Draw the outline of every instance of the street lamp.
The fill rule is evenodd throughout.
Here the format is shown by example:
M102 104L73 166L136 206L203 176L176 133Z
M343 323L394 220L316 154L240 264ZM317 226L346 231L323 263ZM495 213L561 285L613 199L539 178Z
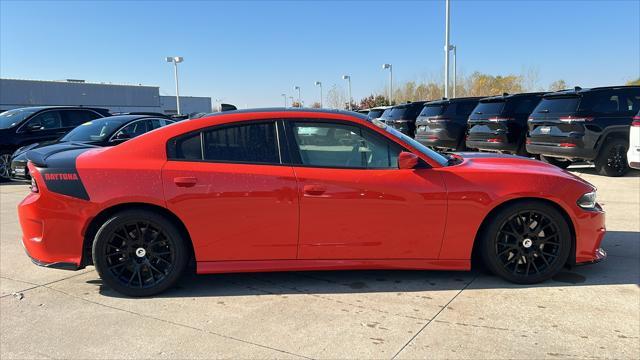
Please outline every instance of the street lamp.
M294 86L294 90L297 90L298 94L298 106L301 107L301 88L298 86Z
M320 81L316 81L315 84L317 86L319 86L320 90L320 108L323 108L323 96L322 83Z
M280 95L284 98L284 107L287 108L287 95L283 93L283 94Z
M455 45L450 45L449 49L453 51L453 98L457 97L456 96L456 80L457 66L456 62L457 57L456 50L457 49Z
M450 46L449 42L450 26L450 0L445 0L445 44L444 48L445 54L444 68L445 66L444 81L444 97L448 99L449 83L449 56Z
M386 63L382 65L382 69L389 69L389 100L390 106L393 102L393 78L392 65L390 64L386 64Z
M343 75L342 78L343 79L348 81L348 89L349 99L348 97L349 107L348 105L349 110L352 110L352 105L351 107L352 102L351 89L351 79L350 75Z
M178 70L177 64L183 62L183 57L166 57L166 61L174 64L174 73L175 79L176 95L177 115L181 114L180 104L179 91Z

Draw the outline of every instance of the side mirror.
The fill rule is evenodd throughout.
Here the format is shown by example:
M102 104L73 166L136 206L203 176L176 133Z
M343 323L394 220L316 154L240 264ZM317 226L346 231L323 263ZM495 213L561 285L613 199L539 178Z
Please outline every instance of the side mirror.
M398 160L398 168L401 169L414 169L417 165L419 160L418 156L410 152L403 152L405 151L399 153Z

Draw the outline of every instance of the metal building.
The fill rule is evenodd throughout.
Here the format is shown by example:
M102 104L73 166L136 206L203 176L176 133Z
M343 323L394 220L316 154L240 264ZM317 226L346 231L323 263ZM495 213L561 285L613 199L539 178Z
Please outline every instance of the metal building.
M172 114L176 114L175 97L159 96L159 87L155 86L110 84L106 83L88 83L83 80L46 81L34 80L0 79L0 110L31 106L51 106L58 105L103 107L115 112L145 111ZM181 97L181 107L184 114L196 112L212 112L211 99L207 97Z

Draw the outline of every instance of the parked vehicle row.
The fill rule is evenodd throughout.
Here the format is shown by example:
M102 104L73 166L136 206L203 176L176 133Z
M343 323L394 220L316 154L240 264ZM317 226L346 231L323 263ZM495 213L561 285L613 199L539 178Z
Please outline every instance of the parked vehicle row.
M60 142L69 143L87 142L97 146L107 146L116 144L171 122L170 117L160 113L146 112L110 113L108 109L100 108L53 106L47 107L29 107L10 110L0 113L0 181L5 181L11 178L18 180L29 180L24 154L27 150Z
M387 108L380 116L379 109L371 109L370 118L379 118L403 133L428 146L439 149L460 151L471 150L512 154L533 157L565 169L574 162L594 162L598 173L608 176L623 176L628 170L631 162L631 167L640 167L640 153L633 144L640 143L637 127L637 115L640 110L640 86L620 86L584 89L577 87L573 89L547 93L540 92L502 95L483 98L461 98L403 104Z

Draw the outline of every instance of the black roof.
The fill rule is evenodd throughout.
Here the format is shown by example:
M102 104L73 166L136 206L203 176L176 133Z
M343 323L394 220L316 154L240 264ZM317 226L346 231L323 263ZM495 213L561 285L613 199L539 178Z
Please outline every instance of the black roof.
M575 87L572 89L568 89L552 92L545 94L545 96L551 97L558 96L577 95L588 92L599 91L613 90L626 89L635 89L640 90L640 86L636 85L626 85L624 86L611 86L601 87L587 88Z
M512 98L522 97L533 96L542 96L548 93L546 92L530 92L528 93L520 93L510 94L506 93L502 95L493 96L481 98L480 101L483 102L488 102L500 100L504 100Z
M207 117L228 115L229 114L257 113L272 112L301 112L316 113L339 114L357 117L364 119L367 119L367 117L361 114L354 111L350 111L334 109L326 109L304 108L293 108L275 107L270 108L257 108L251 109L233 110L220 112L210 113L202 116L202 118ZM197 121L199 119L192 119Z
M101 122L103 121L118 122L121 124L123 124L136 120L147 118L161 118L167 120L163 117L144 115L115 115L113 116L112 116L91 120L91 122Z
M484 97L458 97L456 98L444 98L427 102L427 105L434 104L441 104L458 102L471 101L478 101Z
M52 109L86 109L99 111L108 112L108 109L104 108L97 107L75 106L33 106L29 107L25 107L12 109L13 110L22 109L26 109L30 110L37 111Z

